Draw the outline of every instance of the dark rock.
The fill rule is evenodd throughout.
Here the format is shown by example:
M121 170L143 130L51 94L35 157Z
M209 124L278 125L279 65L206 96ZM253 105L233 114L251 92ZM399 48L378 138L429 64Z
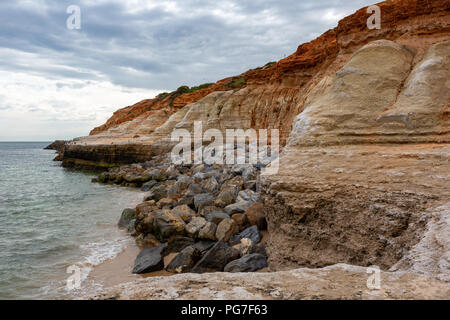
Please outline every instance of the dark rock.
M239 190L237 187L231 186L230 186L219 193L215 201L215 205L222 208L234 203L236 200L237 195Z
M221 221L225 219L230 219L230 216L226 213L222 211L214 211L206 216L206 220L213 223L217 225L220 224Z
M235 260L227 264L224 268L224 272L230 272L234 273L239 272L254 272L262 269L267 267L268 265L266 256L257 253L255 254L248 254L237 260Z
M232 217L231 217L236 223L239 228L239 230L243 230L246 227L248 223L246 215L242 213L239 213L232 215Z
M204 190L209 193L214 194L219 188L220 187L217 181L214 177L211 177L203 181L201 185Z
M191 271L195 264L200 260L202 255L200 250L192 246L190 246L185 248L176 256L174 258L169 264L166 268L166 271L174 273L185 273Z
M262 255L267 256L266 247L265 243L260 245L253 245L250 249L249 253L252 254L257 253Z
M164 263L163 259L167 252L167 243L159 246L151 248L147 248L141 251L137 257L135 261L134 267L132 271L133 274L143 274L163 270L164 268Z
M146 192L150 191L157 183L158 185L158 182L154 180L152 180L146 183L141 187L141 191Z
M236 213L244 213L253 203L249 201L242 201L226 206L224 209L227 214L232 215Z
M129 224L132 220L136 219L136 211L133 209L126 209L124 210L123 211L121 217L118 223L118 227L124 229L122 228L127 228Z
M212 272L219 271L223 271L224 267L230 262L238 258L239 256L239 252L229 246L225 242L219 241L209 250L197 264L193 267L192 272L197 273Z
M203 207L208 206L214 205L214 198L211 194L205 193L201 194L195 195L194 200L194 204L197 211L200 211Z
M195 242L192 238L184 237L178 237L168 242L168 249L169 253L180 252L185 248L191 246L192 244L193 246Z
M196 242L194 245L194 247L200 250L202 254L203 255L213 247L216 243L215 241L203 240L202 241Z
M164 185L157 185L153 187L150 192L144 199L144 201L146 201L153 200L157 202L162 199L167 197L167 193L166 188Z
M230 238L230 244L233 245L240 243L241 239L247 238L251 240L254 244L258 244L261 240L262 236L257 227L258 226L253 226L246 229L239 234L234 236Z
M149 176L151 180L161 181L165 181L167 178L166 173L163 171L159 169L154 169L148 173L148 177Z
M136 219L134 219L130 221L127 227L127 231L128 233L132 233L135 232Z

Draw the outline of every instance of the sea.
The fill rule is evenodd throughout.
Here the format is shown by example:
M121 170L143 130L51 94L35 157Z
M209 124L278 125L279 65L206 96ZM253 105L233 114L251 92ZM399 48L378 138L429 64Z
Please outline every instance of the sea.
M84 172L62 168L61 163L52 161L55 156L55 151L42 149L51 142L0 142L0 299L63 299L79 295L84 290L89 291L101 288L101 284L90 283L88 275L95 266L113 258L121 252L133 239L116 226L123 209L136 206L144 197L138 189L92 183L91 180L97 175L93 172Z

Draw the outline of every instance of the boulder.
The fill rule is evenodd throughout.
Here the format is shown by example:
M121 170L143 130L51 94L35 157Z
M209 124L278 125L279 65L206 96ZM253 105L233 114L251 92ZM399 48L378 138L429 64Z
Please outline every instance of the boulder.
M216 243L215 241L203 240L200 241L195 243L193 246L201 251L202 255L202 256L212 248Z
M215 233L216 235L217 225L211 222L206 222L206 223L199 233L198 236L199 239L203 239L216 240Z
M235 221L239 229L240 230L241 230L246 226L248 222L246 217L245 214L241 213L236 213L238 214L233 214L231 218Z
M267 228L267 222L265 216L264 207L262 203L254 203L245 211L245 215L246 215L250 225L255 225L257 226L259 230L266 230Z
M198 235L201 229L206 225L207 221L202 217L194 217L185 227L186 232L190 237L195 239Z
M188 205L180 205L172 209L172 213L179 216L184 222L190 221L195 214L195 211L191 209Z
M262 236L257 227L258 226L253 226L246 229L239 234L234 236L230 238L230 244L233 245L240 243L242 239L247 238L251 240L254 244L258 244L261 240Z
M162 185L157 185L153 187L150 191L150 193L145 196L144 201L148 201L153 200L156 202L166 197L167 197L167 191L165 186L161 184Z
M164 208L168 208L170 209L174 207L177 203L177 201L171 198L163 198L157 202L157 207L161 209Z
M162 170L158 169L155 169L151 171L147 174L151 177L152 180L160 181L164 181L168 178L167 177L166 173Z
M134 234L135 232L135 228L137 221L137 219L134 219L130 221L127 227L127 229L126 229L128 233Z
M237 260L235 260L229 263L224 267L224 271L233 273L242 272L254 272L262 269L268 267L267 258L265 255L257 254L248 254Z
M191 271L195 264L200 260L202 255L200 250L192 246L190 246L185 248L177 255L173 259L166 268L166 271L173 273L185 273Z
M213 212L207 215L206 217L207 221L211 222L217 225L219 225L222 220L226 219L230 219L230 216L226 213L222 211L213 211Z
M199 211L204 207L214 205L214 198L211 194L205 193L201 194L199 194L194 196L194 205L198 212Z
M160 245L161 244L156 237L152 234L140 234L136 239L136 244L140 247L155 247Z
M214 194L219 188L220 187L217 181L214 177L210 177L202 182L201 185L203 189L204 190L209 193Z
M142 185L141 190L141 191L146 192L150 191L154 186L158 184L159 183L155 180L152 180Z
M178 216L174 214L168 209L162 209L156 213L154 223L154 232L156 236L160 239L166 239L174 235L183 235L185 228L185 224L183 220Z
M252 202L248 201L243 201L239 202L226 206L224 210L227 214L232 215L236 213L244 213L252 204Z
M227 241L238 231L238 227L233 219L223 219L219 224L216 231L216 238L220 241Z
M222 209L215 206L205 206L207 207L203 207L199 212L200 215L204 217L206 217L210 214L216 211L222 211Z
M254 245L251 239L247 238L243 238L245 239L241 239L240 243L237 244L232 247L239 251L241 256L243 256L247 254L252 253L251 250L254 246Z
M219 241L209 250L193 268L191 271L195 273L214 272L219 271L223 271L224 267L230 262L238 258L240 253L226 244L225 242Z
M189 246L194 245L195 241L191 238L187 237L176 237L174 238L168 242L168 251L169 253L180 252L185 248Z
M236 200L236 202L248 201L253 202L259 202L261 201L260 196L259 194L251 190L242 190L244 191L240 191Z
M136 219L136 210L132 209L126 209L122 211L121 217L118 223L118 227L124 229L122 228L127 228L129 224L132 220Z
M238 188L236 187L231 186L231 187L226 188L220 192L216 198L215 202L215 206L223 208L235 202L238 192Z
M151 248L147 248L141 251L137 257L135 261L134 267L132 271L133 274L143 274L163 270L164 268L164 263L163 259L167 252L167 244L166 244Z
M242 177L245 183L249 181L256 180L257 171L253 166L249 166L244 169L242 173Z

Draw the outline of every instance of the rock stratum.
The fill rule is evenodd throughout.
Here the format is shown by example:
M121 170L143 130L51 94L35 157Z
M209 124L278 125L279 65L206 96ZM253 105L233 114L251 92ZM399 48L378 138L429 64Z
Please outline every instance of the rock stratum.
M65 146L64 161L70 164L85 162L112 164L138 162L167 151L167 139L174 128L193 128L193 121L202 121L204 129L251 128L279 128L283 151L280 157L280 169L276 175L261 175L261 195L268 224L269 238L267 245L270 270L280 273L244 275L181 275L170 280L157 278L123 286L105 296L120 298L225 298L230 297L269 298L272 278L286 279L278 284L280 296L286 298L450 298L450 194L449 190L450 122L450 3L446 1L411 1L386 1L378 4L381 9L381 29L369 30L365 24L369 15L365 8L340 21L338 26L309 43L301 45L295 53L273 65L221 81L205 89L157 101L151 100L120 110L103 126L93 130L90 136L77 139ZM390 280L387 290L370 295L353 282L365 272L357 267L332 266L341 263L363 267L378 265ZM202 296L194 296L189 286L195 286ZM337 278L332 284L327 277L335 272ZM311 268L298 271L283 271L300 267ZM299 284L310 281L312 286L303 287Z

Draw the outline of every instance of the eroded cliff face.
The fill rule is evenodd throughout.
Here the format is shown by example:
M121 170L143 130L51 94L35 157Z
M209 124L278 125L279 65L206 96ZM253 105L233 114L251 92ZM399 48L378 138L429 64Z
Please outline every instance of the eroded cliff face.
M357 51L332 80L328 89L322 94L308 101L306 108L296 119L280 161L280 169L277 175L264 177L262 190L271 236L269 248L272 268L282 268L298 266L321 267L338 263L346 263L364 266L377 265L386 270L413 270L449 281L450 267L448 256L450 240L443 234L448 231L448 201L450 194L448 190L450 143L449 145L448 107L450 99L450 41L444 40L431 46L421 59L415 59L416 50L392 41L373 41ZM434 230L433 237L423 237L425 230Z

